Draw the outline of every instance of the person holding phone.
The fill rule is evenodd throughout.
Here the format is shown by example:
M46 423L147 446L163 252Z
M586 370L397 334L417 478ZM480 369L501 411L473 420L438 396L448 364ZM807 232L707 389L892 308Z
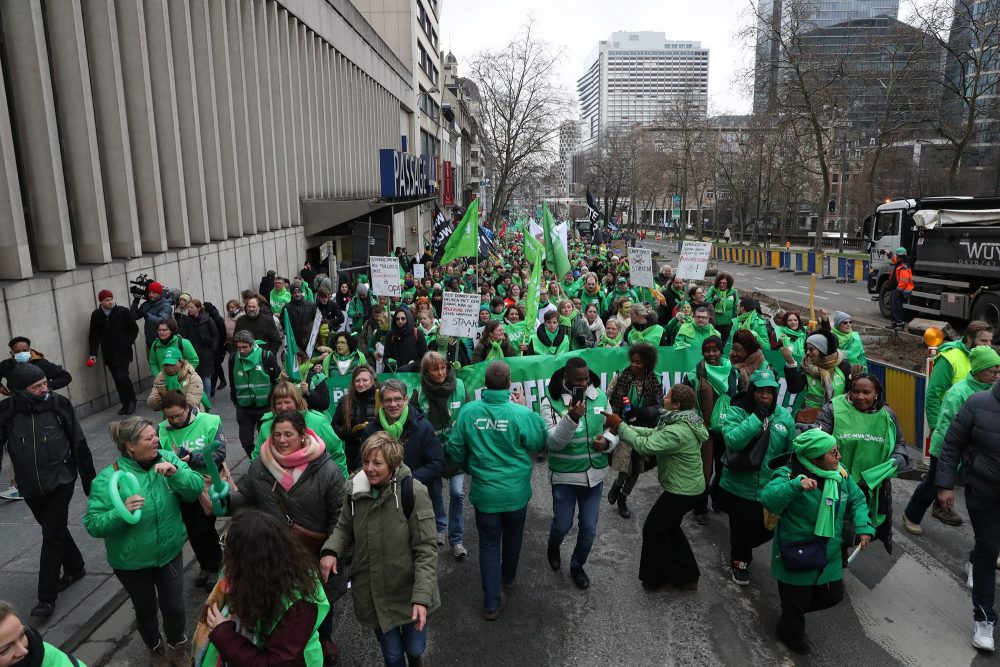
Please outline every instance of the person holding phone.
M554 514L550 529L547 556L551 568L558 571L561 566L560 545L572 526L575 510L579 507L579 531L570 564L571 579L579 589L589 589L589 578L583 569L595 539L604 479L609 463L608 454L617 444L617 437L605 430L603 413L609 411L608 396L599 388L599 379L588 367L584 358L574 357L553 375L539 409L548 429L547 444Z

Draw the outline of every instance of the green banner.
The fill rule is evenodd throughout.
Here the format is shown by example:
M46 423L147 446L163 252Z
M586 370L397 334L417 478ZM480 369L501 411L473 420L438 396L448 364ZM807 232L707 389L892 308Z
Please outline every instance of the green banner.
M521 388L525 396L527 406L536 411L540 411L540 402L555 371L563 367L569 358L579 356L585 359L589 367L600 379L600 385L605 391L615 374L628 366L627 347L613 349L605 348L584 350L555 355L512 357L504 360L510 367L513 386ZM668 347L660 347L656 369L660 376L665 393L673 383L682 382L685 374L694 368L701 359L700 351L690 348L680 350ZM458 376L477 400L484 385L484 379L487 362L465 366L458 371ZM800 406L805 394L787 394L785 380L781 376L779 392L780 405L791 408L793 414ZM326 380L332 391L332 401L339 401L350 382L350 376L335 375ZM419 373L385 374L378 375L380 381L391 378L401 379L412 390L419 385ZM784 360L779 351L764 349L765 358L780 377L784 368Z

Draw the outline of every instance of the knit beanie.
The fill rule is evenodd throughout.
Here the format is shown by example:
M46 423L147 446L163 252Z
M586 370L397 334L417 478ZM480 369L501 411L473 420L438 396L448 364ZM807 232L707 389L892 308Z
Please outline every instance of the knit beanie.
M830 354L828 340L823 336L819 334L814 334L806 338L806 344L814 347L824 356Z
M98 300L101 301L108 298L113 298L113 293L107 289L102 289L98 294Z
M986 345L974 347L970 352L969 359L971 366L970 373L974 375L979 372L996 366L1000 366L1000 354L997 353L992 346Z
M818 428L811 428L801 433L794 438L793 443L794 453L801 459L811 461L823 456L837 445L837 441L835 437Z
M149 284L147 289L149 293L162 294L164 290L163 285L158 282L154 281Z
M848 321L852 319L850 315L842 311L837 311L833 314L832 323L835 328L839 327L843 322Z
M16 364L9 382L12 390L23 390L46 377L45 373L35 364L29 362Z

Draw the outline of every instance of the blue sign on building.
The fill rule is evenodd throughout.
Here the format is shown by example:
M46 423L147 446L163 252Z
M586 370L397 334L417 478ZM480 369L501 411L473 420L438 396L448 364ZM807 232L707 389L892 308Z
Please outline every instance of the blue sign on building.
M435 164L429 155L418 156L392 149L380 149L380 171L381 195L388 199L412 199L429 197L435 195Z

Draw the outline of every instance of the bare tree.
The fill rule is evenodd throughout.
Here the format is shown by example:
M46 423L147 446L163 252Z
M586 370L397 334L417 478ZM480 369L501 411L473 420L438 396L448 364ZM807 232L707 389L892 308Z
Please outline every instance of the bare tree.
M541 179L555 158L555 139L558 135L559 121L567 115L569 100L565 92L555 84L559 57L541 37L533 22L530 18L518 36L499 49L482 51L476 54L470 66L470 76L478 85L481 98L479 110L480 137L487 165L492 178L492 216L499 216L507 207L513 193L530 181Z
M642 130L610 125L602 130L597 145L587 154L587 169L588 181L593 193L601 205L603 215L606 220L612 221L632 192L635 180L635 169L639 143L638 134Z

